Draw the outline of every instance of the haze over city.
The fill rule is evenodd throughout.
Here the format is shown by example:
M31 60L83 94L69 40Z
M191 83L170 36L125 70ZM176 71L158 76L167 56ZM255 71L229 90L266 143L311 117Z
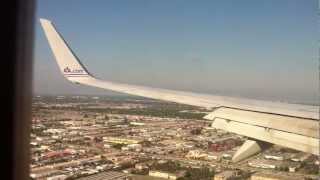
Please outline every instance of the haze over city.
M318 92L317 27L317 16L316 1L301 1L297 0L279 1L274 0L266 1L204 1L200 3L195 1L101 1L97 2L81 1L63 1L38 1L36 16L48 18L54 21L76 53L91 72L102 79L107 79L121 82L165 88L214 94L249 97L253 98L308 103L316 103L318 99ZM39 94L108 94L106 91L85 87L80 88L62 79L38 22L36 22L34 65L34 93Z

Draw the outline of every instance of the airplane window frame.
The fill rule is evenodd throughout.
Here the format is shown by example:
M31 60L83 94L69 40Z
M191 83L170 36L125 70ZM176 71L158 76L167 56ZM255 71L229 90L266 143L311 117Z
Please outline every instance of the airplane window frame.
M5 14L3 25L4 33L3 47L5 47L1 53L5 55L1 61L2 87L2 100L3 104L2 113L2 118L1 133L4 140L3 149L4 151L2 161L3 165L2 174L2 179L15 179L13 180L29 179L29 143L31 116L32 86L33 49L34 40L35 0L12 0L3 4L6 13Z

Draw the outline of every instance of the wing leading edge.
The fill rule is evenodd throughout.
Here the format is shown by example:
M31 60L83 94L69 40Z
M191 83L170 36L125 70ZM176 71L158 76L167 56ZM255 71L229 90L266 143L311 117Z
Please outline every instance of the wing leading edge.
M126 84L102 80L93 76L84 66L53 25L51 21L44 19L39 19L61 72L65 78L74 83L86 85L119 92L134 95L155 99L208 108L209 109L216 109L204 118L212 120L219 119L225 119L234 121L239 123L252 125L256 127L263 127L285 132L292 133L313 138L319 139L317 128L313 128L318 126L319 115L318 106L314 106L295 104L289 104L285 103L246 99L195 93L157 88ZM283 128L283 126L290 126L292 123L292 117L302 122L307 122L305 126L299 129L297 124L292 128ZM278 123L273 124L269 116L270 114L274 117L278 117ZM231 114L243 112L239 114L241 118L230 115L230 111L222 111L230 109L233 110ZM256 118L250 118L250 123L245 116L251 117L253 116ZM263 119L269 119L267 123Z
M73 82L115 91L139 96L156 99L175 102L185 104L209 108L226 107L261 112L306 118L315 119L319 119L318 114L318 110L316 106L311 106L295 104L289 104L276 102L272 102L239 98L234 98L222 96L218 96L180 91L156 88L112 82L98 79L91 75L76 56L60 34L58 32L50 20L42 19L40 21L60 69L65 78Z

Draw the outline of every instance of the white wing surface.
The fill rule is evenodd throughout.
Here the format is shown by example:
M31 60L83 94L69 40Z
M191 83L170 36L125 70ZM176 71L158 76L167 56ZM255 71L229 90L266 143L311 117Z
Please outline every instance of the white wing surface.
M318 150L319 132L319 107L315 106L265 101L203 94L149 87L119 83L98 79L88 72L88 71L76 56L66 42L53 25L51 21L44 19L39 19L43 28L61 72L65 78L74 83L86 85L114 91L139 96L190 105L208 108L214 111L204 118L213 120L213 127L223 129L260 140L287 146L291 148L315 154L319 154ZM263 134L261 131L266 128L275 132L276 137L269 133ZM251 131L243 131L247 128L258 128L257 132ZM289 145L285 145L283 141L289 141L288 138L294 138L297 140L290 140ZM238 127L243 130L233 130L234 126ZM289 134L289 136L283 137L283 133Z

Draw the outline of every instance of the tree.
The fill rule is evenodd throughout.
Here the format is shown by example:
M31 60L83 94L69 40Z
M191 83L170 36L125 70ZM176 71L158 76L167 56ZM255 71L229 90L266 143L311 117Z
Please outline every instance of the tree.
M196 135L202 134L201 133L202 129L200 128L195 128L197 129L192 129L191 132L191 134Z
M121 149L124 145L125 144L114 144L113 147L117 149Z

